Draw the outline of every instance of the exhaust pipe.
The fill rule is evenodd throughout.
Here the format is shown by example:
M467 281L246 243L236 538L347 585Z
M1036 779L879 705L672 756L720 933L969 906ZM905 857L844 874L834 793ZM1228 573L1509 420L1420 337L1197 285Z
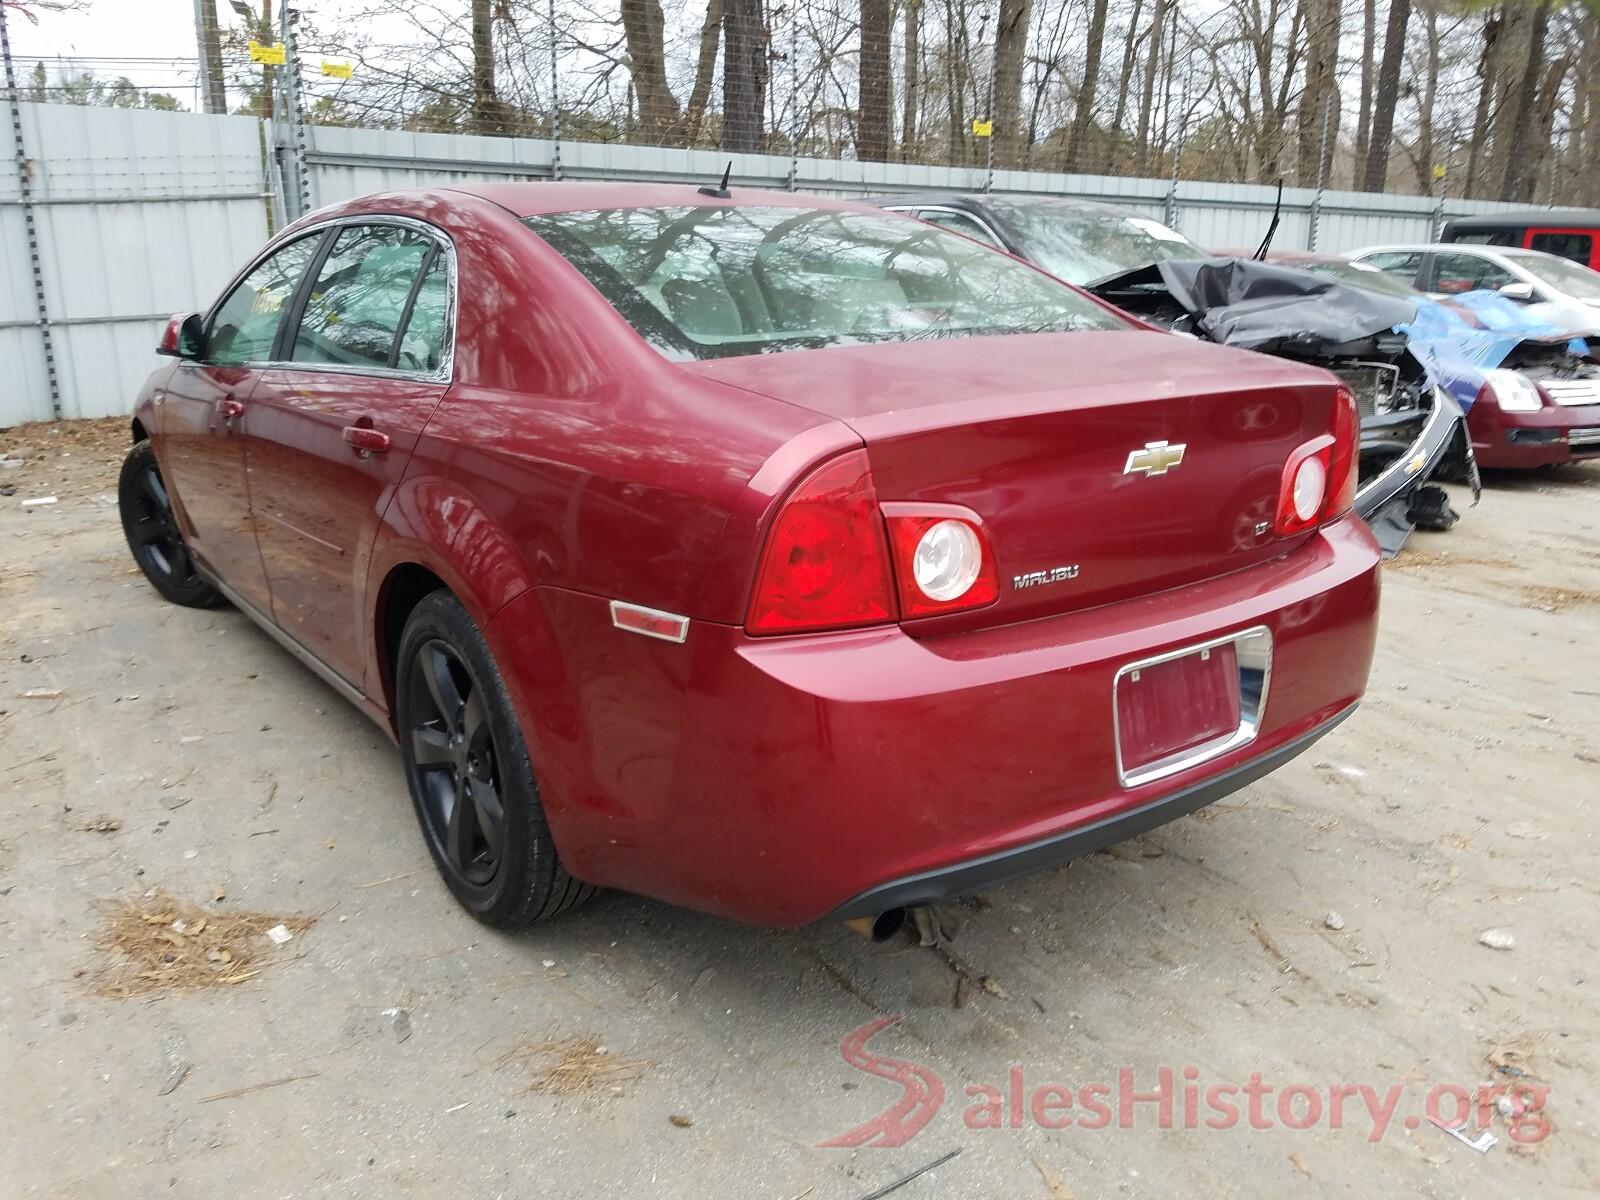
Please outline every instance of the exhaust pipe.
M884 943L891 939L904 927L906 919L906 911L902 906L886 910L875 917L860 917L847 920L845 924L852 930L876 943Z

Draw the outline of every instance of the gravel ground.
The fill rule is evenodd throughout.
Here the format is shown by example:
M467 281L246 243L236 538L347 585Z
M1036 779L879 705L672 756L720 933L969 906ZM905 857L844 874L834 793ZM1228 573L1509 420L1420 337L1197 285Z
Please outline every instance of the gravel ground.
M1600 798L1600 465L1492 481L1479 507L1448 535L1419 535L1386 572L1381 642L1363 709L1315 749L1268 779L1192 817L1058 871L1002 888L940 915L957 928L941 951L906 941L879 948L834 925L780 933L749 929L621 894L518 938L478 927L451 904L416 834L396 753L364 719L233 611L165 606L137 575L121 541L111 489L125 441L120 421L0 431L0 1197L661 1196L855 1200L940 1157L961 1152L894 1194L1013 1197L1592 1194L1597 1190L1596 799ZM114 903L316 918L281 947L250 929L251 970L200 955L233 982L186 992L131 974L101 941ZM944 1104L901 1146L822 1147L901 1094L899 1085L851 1067L840 1039L871 1020L899 1016L870 1045L941 1080ZM1424 1121L1431 1088L1547 1087L1542 1117L1495 1120L1486 1154ZM1231 1126L1206 1089L1261 1083L1261 1120ZM1124 1070L1133 1091L1152 1094L1172 1070L1171 1129L1153 1100L1136 1101L1124 1129L1116 1101ZM1304 1130L1279 1120L1279 1095L1294 1084L1314 1094L1321 1112ZM1042 1086L1071 1088L1074 1108L1032 1103ZM1361 1084L1393 1120L1376 1136ZM1085 1128L1104 1083L1109 1127ZM1302 1123L1313 1095L1291 1092L1290 1122ZM1352 1085L1337 1129L1330 1088Z

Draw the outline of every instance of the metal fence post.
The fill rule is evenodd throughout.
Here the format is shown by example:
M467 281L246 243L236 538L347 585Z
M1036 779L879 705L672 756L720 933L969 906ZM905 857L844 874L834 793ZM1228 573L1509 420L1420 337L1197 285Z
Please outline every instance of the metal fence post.
M994 169L993 154L994 133L993 122L998 44L999 15L996 10L994 26L996 30L994 53L991 54L984 119L989 127L989 134L985 137L986 159L985 179L982 191L986 194L992 191ZM980 21L980 41L984 36L988 25L990 12L986 9Z
M553 181L560 181L562 177L561 148L561 122L558 65L558 43L554 0L548 0L548 19L550 27L550 66L552 125L551 129L552 147L551 177Z
M1190 99L1193 74L1193 56L1191 52L1186 64L1185 77L1181 95L1182 108L1176 132L1172 170L1164 208L1164 223L1173 229L1181 231L1181 211L1178 205L1177 192L1187 124L1190 114Z
M1329 132L1329 103L1325 92L1322 103L1321 132L1319 143L1315 187L1310 209L1307 247L1308 251L1316 251L1317 245L1325 178L1326 155Z
M801 128L798 58L798 29L799 25L797 4L791 3L789 11L790 25L789 50L789 72L792 108L790 141L791 149L787 188L791 193L797 190L799 156L799 139Z
M289 125L293 142L292 151L294 178L295 209L291 219L297 219L311 210L307 159L306 130L302 108L302 81L295 37L295 25L298 19L290 4L285 1L280 8L282 38L286 53L284 92L289 107Z
M14 158L37 312L37 325L40 332L53 420L60 420L63 415L61 391L57 371L41 261L35 209L33 203L29 161L24 142L20 110L20 101L11 49L4 1L0 0L0 56L3 60L5 85L14 141Z

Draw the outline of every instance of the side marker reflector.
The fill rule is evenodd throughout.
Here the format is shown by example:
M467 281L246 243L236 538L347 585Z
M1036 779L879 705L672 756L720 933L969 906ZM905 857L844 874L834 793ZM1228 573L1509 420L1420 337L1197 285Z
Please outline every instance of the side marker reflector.
M609 606L614 627L649 637L680 644L686 640L689 624L687 617L624 602L612 600Z

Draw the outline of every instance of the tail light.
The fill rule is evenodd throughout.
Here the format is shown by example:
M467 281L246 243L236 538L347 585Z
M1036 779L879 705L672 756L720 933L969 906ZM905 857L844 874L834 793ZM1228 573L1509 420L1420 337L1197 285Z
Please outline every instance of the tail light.
M1278 536L1286 536L1325 524L1347 513L1353 506L1357 484L1359 420L1353 396L1346 388L1339 388L1334 397L1329 433L1309 440L1290 454L1283 471L1274 529Z
M984 606L998 598L998 575L992 550L975 513L957 506L910 505L890 503L882 506L888 525L901 613L906 618L930 616Z
M792 491L776 518L762 558L746 623L751 634L793 633L869 625L894 620L895 604L887 543L866 452L858 449L820 465Z

